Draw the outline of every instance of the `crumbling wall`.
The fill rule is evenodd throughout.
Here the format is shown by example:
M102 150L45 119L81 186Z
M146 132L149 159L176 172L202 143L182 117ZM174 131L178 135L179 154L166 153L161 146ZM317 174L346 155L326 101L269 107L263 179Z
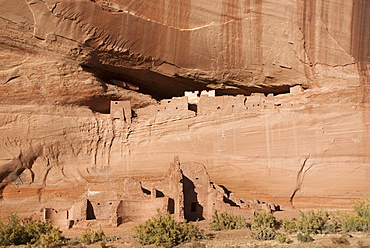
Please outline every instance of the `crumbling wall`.
M157 105L150 105L146 107L137 109L136 112L138 119L139 122L142 123L147 124L151 124L155 122L157 114L161 109L161 108L159 104Z
M210 182L209 176L204 165L196 162L180 163L179 157L175 157L174 162L171 163L168 175L165 180L154 185L162 190L165 196L169 196L169 199L174 199L175 209L174 213L176 218L180 220L185 219L189 221L200 220L211 220L214 210L231 212L246 216L252 214L251 208L242 208L240 200L231 194L227 195L224 189L216 184ZM234 201L237 203L229 204ZM170 203L166 206L170 207Z
M175 98L161 100L158 105L153 105L138 109L137 111L137 115L139 119L139 122L149 124L160 122L163 122L171 120L178 119L193 117L195 116L195 112L188 109L188 97L173 97Z
M241 215L250 218L254 211L264 210L269 211L280 211L279 205L272 203L265 202L257 200L249 201L244 201L235 196L234 194L225 187L211 182L208 174L204 165L199 163L190 162L188 163L180 163L180 168L183 175L182 185L183 183L184 215L185 220L199 220L206 219L210 220L215 210L220 212L225 211L237 215Z
M201 91L201 96L215 97L216 95L215 94L215 90L211 90L207 91L208 90L205 90Z
M160 103L160 110L157 115L156 120L157 122L161 122L173 119L178 119L195 116L194 112L189 110L188 107L188 101L187 97L177 97L175 98L162 100Z
M52 225L56 226L62 229L66 229L70 228L73 224L73 221L70 220L70 214L69 210L63 209L59 210L52 208L44 208L44 220L50 221Z
M245 104L248 111L254 110L267 109L273 109L275 105L274 102L274 97L271 93L266 96L262 93L252 93L247 99Z
M215 90L207 91L203 90L199 95L199 91L191 92L185 91L185 97L175 97L171 99L162 99L158 105L153 105L138 109L137 112L139 118L139 122L149 124L191 117L198 116L214 115L215 114L222 116L253 111L259 111L265 109L274 109L282 104L275 104L275 99L273 94L271 93L266 96L262 93L253 93L249 96L240 95L234 96L227 95L223 96L215 96ZM298 94L303 92L303 88L299 85L290 88L290 94Z
M246 108L244 104L245 100L245 96L243 95L231 96L224 96L210 97L206 95L201 95L198 104L198 109L197 114L200 116L216 114L219 115L229 115L235 113L245 112Z
M290 87L290 94L298 94L303 92L304 91L301 85L295 85L297 86Z
M126 121L127 123L131 123L132 114L131 111L131 105L130 101L111 101L110 106L110 111L111 119L120 119Z
M193 221L197 220L210 219L212 215L212 206L209 206L209 187L210 183L209 176L204 166L201 164L193 162L187 163L181 163L180 167L183 174L183 184L184 206L184 216L186 220Z
M157 198L146 200L137 200L133 198L123 200L118 207L117 211L118 219L118 224L133 221L143 221L148 219L156 215L159 209L162 213L166 213L168 208L168 197L160 197L162 198Z
M184 93L185 97L187 97L189 105L190 104L197 104L199 99L199 91L195 91L193 92L189 91L185 91Z
M117 206L119 205L120 201L114 200L105 200L101 199L103 200L89 200L93 208L94 214L96 219L99 220L108 220L113 217L113 219L116 212Z
M252 214L252 209L248 206L250 205L245 205L243 201L238 198L231 192L226 188L223 186L218 185L213 183L211 183L209 193L210 191L209 198L210 203L212 206L212 213L216 210L219 212L226 212L231 213L235 215L248 216Z
M162 182L161 188L169 197L169 201L168 208L173 211L176 220L180 220L184 219L184 197L183 178L183 174L180 168L180 162L178 157L176 156L173 163L171 163L168 174L167 181Z
M108 187L103 187L96 184L89 184L87 187L87 196L82 202L78 202L73 205L73 216L70 215L69 210L57 210L50 208L45 209L45 218L51 221L58 226L66 228L70 227L73 223L82 228L96 225L111 226L116 226L122 223L133 221L143 221L156 215L158 210L164 213L168 212L174 215L176 220L180 221L184 219L190 221L201 220L205 219L210 220L215 210L220 211L225 211L244 216L251 216L254 210L276 210L276 205L259 201L245 202L235 196L224 187L211 182L208 174L204 165L196 162L181 163L178 157L176 156L170 166L167 176L163 180L142 182L134 178L125 178L122 187L122 192L116 196L112 195Z
M117 209L118 224L130 221L138 221L145 220L151 217L156 215L158 209L162 212L167 212L169 202L168 198L161 194L157 193L157 190L153 188L149 189L143 187L141 182L133 178L126 178L124 185L124 191L123 198L119 205Z

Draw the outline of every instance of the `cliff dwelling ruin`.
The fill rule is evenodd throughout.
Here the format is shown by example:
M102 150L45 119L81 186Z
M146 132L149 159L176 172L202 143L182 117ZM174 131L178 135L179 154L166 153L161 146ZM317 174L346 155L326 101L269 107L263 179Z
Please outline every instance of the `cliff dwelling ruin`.
M136 1L109 0L110 6L102 5L105 1L75 0L10 1L0 0L0 207L2 220L15 210L21 219L35 214L64 228L103 224L113 226L133 220L143 220L156 213L156 208L175 214L178 219L209 219L214 209L247 214L258 208L274 209L251 199L260 199L266 202L276 202L284 208L310 209L349 209L355 199L369 197L370 179L370 97L369 48L370 0L272 1L210 1ZM182 159L175 159L168 174L168 165L175 155Z
M126 222L135 221L143 221L155 215L157 211L173 213L176 220L186 220L190 221L203 220L210 220L215 210L220 211L225 211L239 215L250 217L255 210L280 211L279 205L263 202L257 200L251 201L244 201L238 198L224 187L211 182L204 165L194 162L181 163L178 157L175 157L166 175L164 180L154 181L140 181L134 178L125 178L121 192L117 192L122 196L118 198L108 196L112 193L107 189L102 188L96 191L92 191L88 190L84 200L76 203L68 209L44 208L43 218L50 221L54 225L58 226L64 229L70 228L74 226L79 227L103 225L104 226L116 226Z
M184 96L182 97L174 97L171 99L163 99L158 104L136 109L136 114L140 122L150 123L155 122L160 122L185 118L189 118L197 116L217 115L222 116L226 116L231 114L251 112L266 109L273 109L281 106L281 103L275 103L275 99L272 93L266 95L262 93L253 93L249 96L240 95L234 96L230 95L216 96L216 91L212 90L208 91L204 90L199 93L199 91L185 91ZM111 119L120 119L130 123L132 116L130 102L128 101L111 101ZM303 92L302 86L298 85L292 87L289 94L294 95Z
M131 119L132 117L130 101L111 101L110 110L111 119L113 120L116 119L121 119L127 122L127 123L131 123Z

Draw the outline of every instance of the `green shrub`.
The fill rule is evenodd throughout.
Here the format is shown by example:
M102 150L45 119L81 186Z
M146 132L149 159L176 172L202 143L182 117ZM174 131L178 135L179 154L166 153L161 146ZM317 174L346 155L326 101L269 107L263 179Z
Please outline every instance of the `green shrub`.
M303 243L312 242L315 240L308 234L303 234L299 233L297 236L298 241Z
M241 216L235 216L229 213L225 212L220 213L220 214L216 211L214 211L212 218L209 229L217 231L228 229L237 229L246 228L248 227L248 223L247 223L245 218Z
M334 218L338 223L339 229L340 227L343 232L352 232L363 231L364 227L363 226L363 219L359 216L357 214L344 212L345 211L337 211L334 216Z
M55 247L63 242L63 238L61 237L61 233L58 229L54 228L49 232L45 233L44 233L40 235L40 238L38 242L36 243L38 247L46 248L50 248Z
M274 229L278 227L279 223L273 214L269 212L262 210L264 211L255 212L253 216L252 221L251 228L254 229L261 227L270 228Z
M275 237L276 233L275 229L267 227L257 227L253 229L251 233L254 238L258 240L273 240Z
M335 224L331 221L330 220L328 211L320 210L316 212L314 210L310 210L306 212L306 213L302 212L297 224L298 230L306 234L315 234L330 233L334 233L336 228Z
M12 214L8 216L8 222L5 224L0 221L0 245L7 246L13 245L30 244L35 244L41 246L41 242L44 242L42 247L53 247L45 241L45 237L52 235L56 246L56 242L61 243L63 240L61 233L58 228L53 227L50 222L34 221L30 221L23 224L20 221L17 215Z
M190 223L182 222L175 222L173 215L168 213L164 215L159 210L157 215L151 219L147 220L145 223L134 228L134 237L139 239L140 244L145 245L153 244L157 246L168 247L172 247L182 243L194 241L202 239L207 237L203 231L199 229L198 225Z
M0 222L0 245L6 246L15 245L25 244L29 242L30 242L29 238L23 227L20 223L18 216L14 214L12 214L8 216L8 221L6 224L2 222Z
M203 231L199 229L198 225L196 224L189 223L185 222L180 222L176 224L178 225L178 227L179 235L178 235L180 243L184 243L196 241L207 237Z
M354 209L358 216L360 216L362 220L361 223L362 221L362 231L370 231L370 200L369 198L365 198L357 201L356 202L354 205Z
M356 212L360 217L370 219L370 199L368 198L363 198L365 199L361 199L357 200L355 204L354 205L354 209Z
M332 237L331 239L333 243L333 244L340 245L350 245L350 242L344 237L343 236L336 238L337 237Z
M31 221L24 224L24 227L25 231L30 239L30 243L34 243L38 241L42 236L48 235L52 233L54 236L60 240L60 242L62 241L61 234L60 236L61 232L57 228L53 228L52 224L49 222L44 222L39 220L37 221Z
M282 220L282 227L284 231L289 233L293 233L297 232L297 224L295 220L291 220L285 219L287 220Z
M290 243L292 242L287 235L280 233L276 233L275 238L274 236L274 240L280 243Z
M271 240L275 238L276 233L275 229L277 228L279 223L272 213L262 210L264 211L256 212L254 214L252 220L251 229L252 227L252 235L255 239L262 240Z
M80 240L82 243L91 244L95 243L96 242L105 240L105 235L102 229L97 230L85 229L81 236Z
M338 224L344 233L345 232L370 231L370 199L366 198L364 199L357 200L353 207L355 211L355 213L349 213L342 211L337 211L335 215L334 214L334 219L338 221Z

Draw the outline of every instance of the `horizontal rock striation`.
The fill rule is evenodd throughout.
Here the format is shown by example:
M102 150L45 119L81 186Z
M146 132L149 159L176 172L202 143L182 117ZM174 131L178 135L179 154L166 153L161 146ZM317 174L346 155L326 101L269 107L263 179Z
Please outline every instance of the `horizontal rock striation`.
M369 196L369 77L369 0L354 1L340 0L317 1L228 0L207 1L161 0L146 1L138 0L12 0L0 0L0 214L2 219L15 209L23 216L42 213L42 209L60 209L63 213L100 188L112 193L111 199L121 199L124 179L133 178L144 183L163 179L174 156L179 156L184 163L196 162L204 165L212 182L225 186L237 196L247 200L259 199L281 203L283 208L292 204L297 207L349 207L352 199ZM109 116L111 101L130 101L132 116L131 121ZM216 97L202 96L194 103L183 97L184 91L216 90Z

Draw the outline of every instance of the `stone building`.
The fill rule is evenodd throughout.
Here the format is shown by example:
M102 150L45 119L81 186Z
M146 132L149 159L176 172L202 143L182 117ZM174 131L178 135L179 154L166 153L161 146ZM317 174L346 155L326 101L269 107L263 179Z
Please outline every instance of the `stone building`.
M43 215L43 219L46 220L50 221L54 226L58 226L63 228L65 229L69 228L73 226L74 222L71 218L70 214L70 210L63 209L59 210L57 210L53 208L44 208Z
M246 112L245 102L246 98L244 95L230 96L224 96L210 97L207 95L201 95L198 103L197 114L199 116L215 114L222 115L227 115L239 112Z
M185 219L189 221L202 220L210 220L215 210L220 211L225 211L248 217L252 215L254 210L266 209L267 210L277 210L278 208L273 204L261 202L257 200L248 202L240 200L224 187L211 182L208 174L204 165L195 162L181 163L177 157L175 157L164 180L146 182L131 178L124 179L123 186L118 197L112 194L108 187L96 185L95 189L101 189L101 191L92 191L88 190L86 197L83 201L75 203L70 209L65 209L57 210L53 208L44 208L44 219L49 220L55 225L65 229L74 226L82 228L96 225L109 226L116 226L126 222L135 221L144 221L156 215L158 210L164 213L167 212L174 214L176 220L180 221Z
M132 114L131 105L130 101L111 101L110 106L110 111L111 119L120 119L126 121L127 123L131 123Z
M188 98L186 97L174 97L171 99L162 99L158 105L151 105L137 110L137 114L141 123L145 123L150 124L156 122L162 122L184 118L194 117L196 112L189 110Z
M247 110L260 109L270 109L274 108L274 95L271 93L266 96L262 93L252 93L249 97L248 96L245 104L247 109Z

